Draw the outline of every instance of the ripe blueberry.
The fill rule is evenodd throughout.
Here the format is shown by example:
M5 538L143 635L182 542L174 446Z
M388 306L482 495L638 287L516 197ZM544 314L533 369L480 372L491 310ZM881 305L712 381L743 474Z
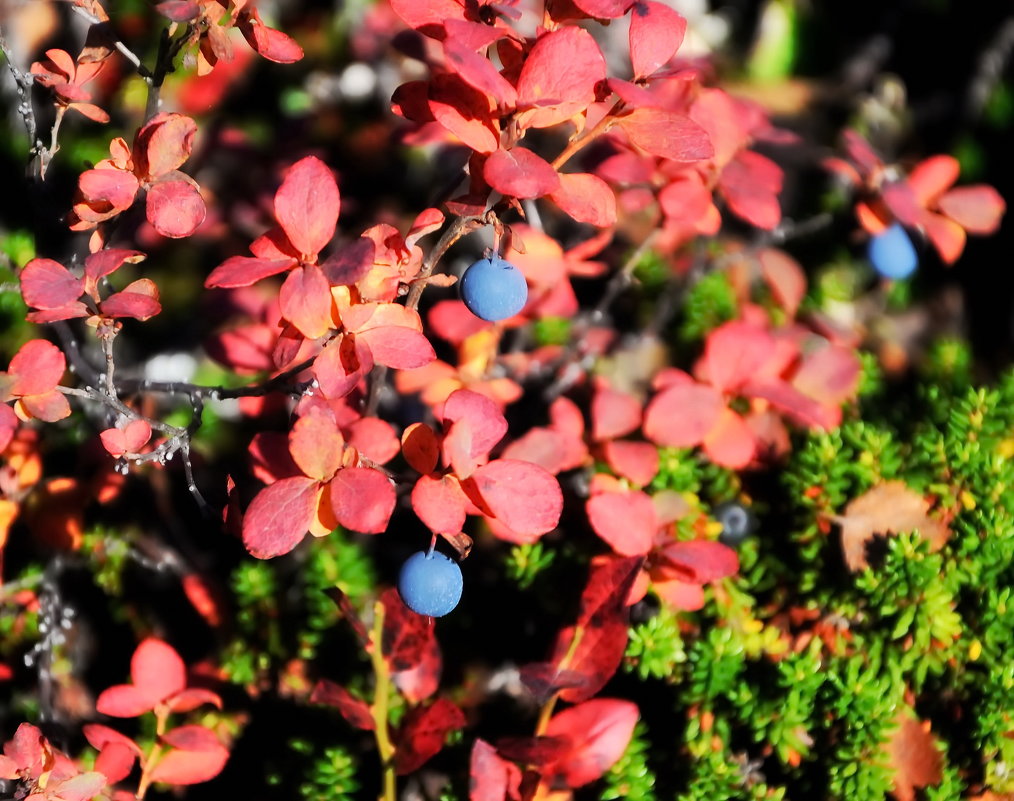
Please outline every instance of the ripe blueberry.
M406 560L401 569L398 581L398 591L403 601L410 609L418 614L439 617L448 613L456 607L461 597L463 583L461 570L456 562L439 552L418 551Z
M720 504L713 509L713 517L722 525L722 531L719 536L719 541L731 547L741 544L752 532L754 528L755 520L753 516L746 507L736 501L729 501Z
M898 280L906 278L912 274L918 265L918 255L905 229L900 224L895 223L881 233L871 238L868 249L869 260L880 275L889 279Z
M511 317L521 311L527 301L528 293L527 283L524 276L515 266L499 257L495 256L476 261L466 269L459 283L460 296L468 309L479 318L493 322Z

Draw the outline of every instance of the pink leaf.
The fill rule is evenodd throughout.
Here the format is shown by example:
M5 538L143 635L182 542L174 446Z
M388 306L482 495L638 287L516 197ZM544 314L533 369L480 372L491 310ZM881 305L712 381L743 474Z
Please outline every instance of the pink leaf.
M578 222L587 223L603 229L615 224L617 217L615 196L612 190L600 177L586 173L558 174L559 187L550 193L552 200L565 212Z
M422 522L434 533L454 533L462 530L466 517L466 497L453 478L447 476L439 478L424 475L416 483L410 496L413 509Z
M490 186L505 195L520 198L537 198L554 191L560 186L559 176L550 164L528 149L516 145L512 150L497 150L486 161L482 175Z
M604 443L602 448L606 461L614 472L639 486L645 486L650 483L657 473L659 468L659 459L658 448L651 443L614 440Z
M641 403L633 396L602 385L596 389L591 405L592 427L592 438L597 442L622 437L635 431L641 423Z
M639 715L636 705L626 700L598 698L572 707L554 716L546 729L546 736L565 738L568 744L567 753L543 773L558 779L566 786L572 788L583 786L602 776L622 755L630 741Z
M207 212L205 203L198 189L187 180L162 180L148 187L146 202L146 217L158 233L170 238L183 238L192 235L205 219Z
M283 272L295 264L294 259L284 259L270 260L253 257L234 256L229 258L213 270L204 283L206 288L232 288L249 286L267 277Z
M123 429L114 428L101 432L100 438L105 449L112 455L118 457L126 453L136 453L147 443L151 436L151 427L145 420L133 420Z
M336 181L330 169L316 157L308 156L290 167L281 186L276 193L274 205L276 218L297 251L309 257L315 257L333 237L340 210L340 197Z
M472 478L482 499L492 512L494 517L516 532L523 535L540 535L552 530L558 525L563 503L562 491L556 479L543 468L533 464L507 459L500 459L477 468Z
M668 545L662 550L661 555L664 560L684 574L683 578L702 584L714 581L734 575L739 569L738 557L735 551L722 543L702 540L694 540L683 542L675 542Z
M123 291L113 294L99 304L100 311L104 316L113 317L128 317L140 320L146 320L161 312L158 288L150 279L139 279L127 286Z
M794 317L799 306L805 296L807 285L805 274L800 264L784 251L772 248L765 248L758 254L762 275L776 301L790 317Z
M250 553L258 558L265 559L288 553L300 542L308 531L317 509L319 483L303 476L282 479L264 489L253 499L243 519L243 541Z
M685 448L700 444L718 421L724 403L720 393L712 387L694 383L680 383L667 388L653 398L646 408L643 429L646 436L655 443L664 446Z
M256 52L269 61L286 64L293 63L302 59L304 54L303 50L297 42L286 34L263 24L257 12L253 11L242 15L238 26L248 43Z
M703 444L705 452L716 464L733 469L745 468L753 458L756 450L756 436L740 415L727 408L723 407L714 426L705 438Z
M470 446L467 451L469 456L476 457L487 454L503 437L507 432L507 423L498 405L485 396L469 390L457 390L448 397L444 404L441 416L445 425L460 422L466 422L470 432Z
M96 709L99 713L110 716L128 718L138 716L152 710L157 700L133 685L116 685L105 690L100 694L96 702Z
M22 295L26 304L37 309L56 309L78 299L83 291L83 282L72 274L62 265L55 261L48 259L37 258L27 262L20 275L20 282Z
M184 689L186 685L186 670L184 662L172 646L161 640L149 637L143 641L134 652L131 662L131 677L134 685L143 692L158 700L162 700Z
M175 728L162 735L162 741L172 747L187 751L214 751L223 746L212 731L200 725L183 725Z
M436 357L435 351L426 336L414 329L402 326L383 326L358 334L359 338L366 341L376 363L397 369L409 369L421 367L433 361Z
M381 533L386 530L396 502L396 494L391 482L383 473L371 468L353 467L340 470L330 485L330 498L335 517L342 526L357 532L369 534Z
M40 395L52 391L58 384L66 369L66 358L58 347L46 340L36 339L24 344L11 360L8 372L15 379L9 390L11 395Z
M513 801L518 801L520 794L521 771L516 765L501 758L494 747L480 738L476 738L472 749L470 761L470 786L469 801L504 801L509 798Z
M500 107L514 107L517 100L517 93L513 85L505 79L490 61L462 42L454 38L449 38L444 41L444 50L446 65L472 87L495 99Z
M311 703L328 705L337 709L345 720L351 725L362 730L375 730L375 724L370 708L363 700L352 695L342 686L328 680L319 680L312 693L310 699Z
M219 744L218 748L200 751L172 750L161 758L150 775L151 781L179 785L189 785L208 781L220 773L228 759L229 751Z
M998 228L1006 207L1005 201L993 187L986 185L978 185L966 187L960 187L949 191L939 199L939 207L941 211L970 233L985 235L994 233Z
M654 506L649 496L639 491L603 492L593 496L587 501L586 508L593 530L618 553L625 556L645 555L651 550L658 523Z
M708 382L721 392L735 391L744 383L755 377L775 354L776 348L774 340L766 330L750 323L739 321L731 321L712 331L707 338L703 360L703 368Z
M647 77L669 61L681 46L686 32L687 24L685 18L668 6L653 0L638 0L632 7L629 35L630 55L635 79Z

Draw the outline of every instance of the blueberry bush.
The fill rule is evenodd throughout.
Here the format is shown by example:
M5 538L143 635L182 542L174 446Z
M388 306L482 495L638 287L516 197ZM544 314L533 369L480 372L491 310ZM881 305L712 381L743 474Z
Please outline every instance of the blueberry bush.
M0 33L0 531L0 797L36 801L137 801L142 798L487 801L802 799L992 801L1014 797L1014 278L1009 270L1014 18L1002 4L677 0L380 0L332 4L299 0L36 0L2 6Z

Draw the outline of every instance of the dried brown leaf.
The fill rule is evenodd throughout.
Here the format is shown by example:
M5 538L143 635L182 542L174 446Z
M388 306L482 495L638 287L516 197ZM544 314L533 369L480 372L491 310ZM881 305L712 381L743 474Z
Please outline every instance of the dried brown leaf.
M910 708L902 706L895 719L898 725L885 745L885 754L894 773L894 786L893 793L897 801L915 801L915 789L937 784L941 781L941 754L930 731L929 723L918 720Z
M843 551L846 563L853 573L868 567L865 544L876 535L885 535L917 530L929 542L931 551L939 550L951 535L946 524L929 516L930 502L900 481L890 481L876 486L848 504L843 515L832 518L841 526Z

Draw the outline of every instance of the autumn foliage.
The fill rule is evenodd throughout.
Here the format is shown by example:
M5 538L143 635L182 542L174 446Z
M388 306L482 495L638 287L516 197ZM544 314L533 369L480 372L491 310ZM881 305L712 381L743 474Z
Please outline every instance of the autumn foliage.
M777 798L997 798L1014 786L994 762L1013 761L1009 659L1014 378L974 391L962 350L937 335L957 328L938 278L1004 225L1005 199L984 180L965 181L960 150L927 156L868 106L831 134L821 103L842 103L828 87L807 86L804 101L777 103L762 81L737 81L702 36L717 23L660 0L384 0L331 13L237 0L173 0L123 12L97 0L70 0L49 16L20 11L0 27L19 122L20 228L0 224L5 363L0 376L0 682L18 690L1 708L0 794L37 801L125 801L148 797L467 798L473 801ZM465 575L462 605L439 623L408 608L392 585L407 554L445 550ZM525 307L495 324L472 315L453 289L467 265L494 255L513 264L528 286ZM921 269L911 281L879 280L862 260L867 241L898 224L917 246ZM760 21L742 74L758 77L765 39L790 28L797 4L771 0L762 14L788 14L787 29ZM740 510L744 528L733 537L716 510ZM784 68L776 95L800 88Z

